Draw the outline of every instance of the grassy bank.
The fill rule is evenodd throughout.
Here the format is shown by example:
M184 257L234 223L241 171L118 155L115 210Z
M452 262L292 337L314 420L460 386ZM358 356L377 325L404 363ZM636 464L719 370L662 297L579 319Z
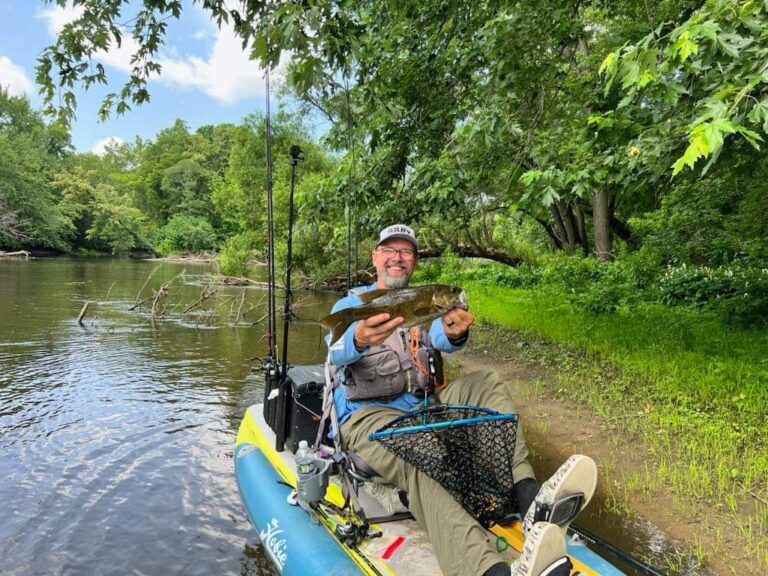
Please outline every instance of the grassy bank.
M498 286L474 279L458 279L455 270L442 281L461 284L469 294L471 308L479 320L539 338L554 344L548 348L546 362L559 370L560 393L584 403L610 421L617 422L635 437L640 437L652 463L648 477L634 479L635 484L648 482L667 487L683 499L694 499L734 518L746 553L768 566L768 543L765 536L768 520L768 455L768 339L765 331L736 329L713 314L644 301L609 313L595 314L574 305L572 297L559 286L544 285L524 289Z

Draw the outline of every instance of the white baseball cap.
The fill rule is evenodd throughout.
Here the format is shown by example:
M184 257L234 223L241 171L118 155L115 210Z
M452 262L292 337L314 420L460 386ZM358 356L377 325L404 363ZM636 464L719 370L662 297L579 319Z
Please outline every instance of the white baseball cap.
M380 246L384 241L392 239L403 239L412 243L418 251L418 245L415 233L409 226L402 224L396 224L387 227L381 230L376 247Z

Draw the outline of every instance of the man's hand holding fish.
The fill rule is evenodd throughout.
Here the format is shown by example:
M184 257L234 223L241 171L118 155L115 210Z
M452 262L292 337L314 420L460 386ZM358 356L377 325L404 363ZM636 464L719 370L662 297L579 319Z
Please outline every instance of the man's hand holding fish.
M457 307L450 310L442 317L442 321L445 333L448 338L455 342L464 339L467 334L470 327L474 321L474 316L467 310Z
M356 326L354 334L354 342L357 349L363 349L382 344L396 328L404 323L405 319L399 316L392 318L390 314L385 312L360 320Z

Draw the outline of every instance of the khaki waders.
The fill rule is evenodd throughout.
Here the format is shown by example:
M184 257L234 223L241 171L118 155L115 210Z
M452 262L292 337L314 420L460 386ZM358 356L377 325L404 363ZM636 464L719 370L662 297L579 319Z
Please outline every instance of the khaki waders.
M409 500L409 508L419 524L426 532L445 576L470 576L482 574L493 565L503 560L489 541L485 530L446 490L424 473L392 454L377 442L368 440L368 436L404 413L399 410L382 406L369 406L356 411L340 428L344 450L351 449L388 482L407 492ZM440 402L485 407L503 413L516 413L516 408L495 371L481 370L456 379L438 394ZM528 451L522 429L518 426L513 475L515 483L525 478L534 478L533 470L527 460Z

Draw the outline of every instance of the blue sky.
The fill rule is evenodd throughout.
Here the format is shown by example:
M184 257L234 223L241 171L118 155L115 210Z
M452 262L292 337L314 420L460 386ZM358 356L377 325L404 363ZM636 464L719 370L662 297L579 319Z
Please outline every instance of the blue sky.
M129 42L124 42L122 50L111 50L98 58L105 66L110 83L108 87L96 87L86 92L78 92L77 118L72 127L72 143L78 151L99 151L109 139L114 138L124 141L133 141L136 136L151 140L159 130L172 125L176 118L184 119L192 130L202 125L229 122L236 123L251 112L264 109L264 73L256 63L248 60L241 48L240 41L227 29L219 30L200 7L187 1L180 20L169 20L168 35L160 56L163 69L161 76L149 83L151 101L119 117L114 115L104 123L98 120L97 111L103 95L111 91L118 91L126 79L130 52ZM41 0L0 0L0 83L14 94L26 94L37 109L43 105L34 82L36 59L45 47L54 41L56 32L73 16L73 11L46 4ZM126 21L131 13L125 12Z

